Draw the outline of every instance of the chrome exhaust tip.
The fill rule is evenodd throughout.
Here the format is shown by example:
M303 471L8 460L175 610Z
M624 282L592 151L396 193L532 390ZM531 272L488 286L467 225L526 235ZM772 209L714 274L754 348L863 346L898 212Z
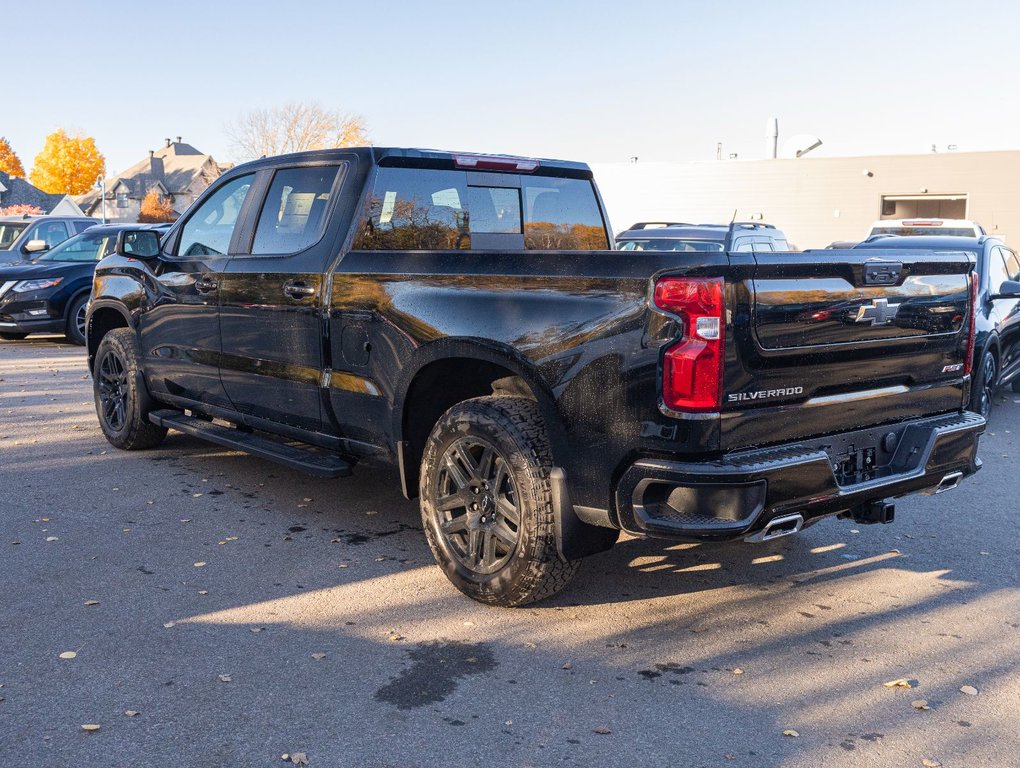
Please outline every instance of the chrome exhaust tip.
M944 476L935 490L935 494L937 494L957 488L963 480L963 471L955 471Z
M758 543L794 534L800 531L804 523L804 517L798 513L775 518L769 521L762 530L748 536L744 540L748 542Z

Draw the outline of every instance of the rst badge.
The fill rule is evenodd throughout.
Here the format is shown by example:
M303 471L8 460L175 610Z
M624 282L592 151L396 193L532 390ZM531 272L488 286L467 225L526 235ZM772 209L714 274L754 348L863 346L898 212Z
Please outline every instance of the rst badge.
M942 368L942 373L957 372L963 370L964 364L962 363L953 364L947 365Z

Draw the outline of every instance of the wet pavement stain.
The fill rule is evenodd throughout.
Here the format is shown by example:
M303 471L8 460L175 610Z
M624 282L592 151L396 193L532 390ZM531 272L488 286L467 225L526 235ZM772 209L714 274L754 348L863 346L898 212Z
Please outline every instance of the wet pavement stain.
M486 673L495 669L497 665L493 652L486 643L473 644L456 641L450 642L437 641L419 644L406 653L412 664L375 693L375 700L392 705L401 710L410 710L442 701L456 690L459 680L469 676Z

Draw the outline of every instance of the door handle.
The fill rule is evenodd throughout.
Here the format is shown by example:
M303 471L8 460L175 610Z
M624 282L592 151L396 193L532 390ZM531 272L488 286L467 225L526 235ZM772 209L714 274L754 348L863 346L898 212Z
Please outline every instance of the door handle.
M283 290L284 294L293 299L300 299L310 297L315 295L317 291L316 287L307 284L301 281L290 281L284 284Z
M195 290L201 293L208 293L216 290L218 286L217 282L213 279L205 277L202 277L194 283Z

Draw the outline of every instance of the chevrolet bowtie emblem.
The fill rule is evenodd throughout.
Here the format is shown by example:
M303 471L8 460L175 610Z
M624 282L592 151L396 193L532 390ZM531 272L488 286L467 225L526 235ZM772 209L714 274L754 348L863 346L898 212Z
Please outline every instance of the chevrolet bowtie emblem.
M883 298L873 300L871 304L859 307L855 320L856 323L868 323L873 326L878 325L885 325L890 323L895 319L900 305L889 305L888 300Z

